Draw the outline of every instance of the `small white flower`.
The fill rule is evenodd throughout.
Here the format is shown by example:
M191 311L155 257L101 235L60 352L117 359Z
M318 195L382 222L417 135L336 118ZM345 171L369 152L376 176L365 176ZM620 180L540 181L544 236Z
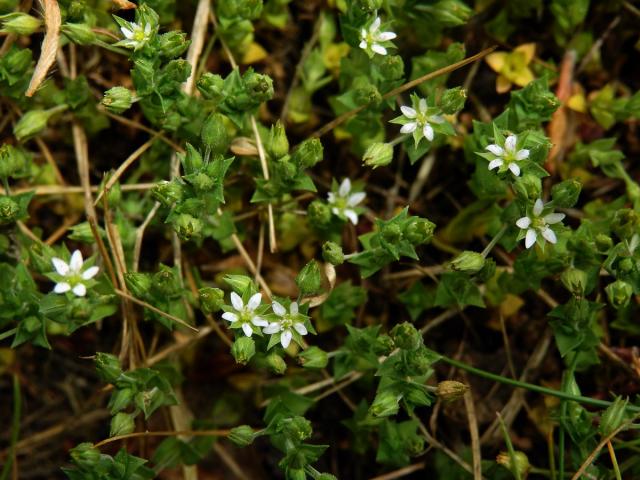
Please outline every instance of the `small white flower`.
M444 122L443 116L429 114L429 108L426 99L423 98L418 101L418 111L411 107L405 106L401 106L401 111L408 122L403 125L400 132L404 134L419 132L416 141L419 141L421 136L425 138L429 141L433 141L434 137L434 131L431 124L440 124Z
M528 216L522 217L516 221L516 225L522 230L526 230L525 241L525 246L528 250L535 244L538 237L539 232L545 240L553 244L557 243L557 238L555 232L548 226L561 222L564 218L566 214L558 213L551 213L541 216L544 208L544 205L541 199L537 199L533 207L532 216Z
M359 47L363 49L371 56L374 54L387 55L387 50L381 43L396 39L396 34L390 31L386 32L380 32L379 30L381 23L380 17L377 17L368 29L362 28L360 37L361 41Z
M502 146L495 144L488 145L486 148L490 153L496 157L490 161L488 168L491 170L497 168L502 171L510 170L515 176L519 176L521 172L520 168L517 164L517 162L528 158L530 153L528 149L516 150L517 142L517 135L509 135Z
M99 269L97 266L90 267L83 271L83 259L82 254L79 250L75 250L72 254L69 263L59 258L52 258L52 263L58 275L64 277L64 280L59 281L55 286L53 292L60 294L72 291L76 296L85 297L87 289L84 281L90 280L98 273Z
M272 305L273 312L281 319L270 323L263 329L263 333L272 335L280 332L280 342L283 348L287 348L292 340L294 330L302 336L307 335L308 331L303 322L303 316L299 314L299 307L297 302L292 302L288 311L279 303L273 300Z
M268 322L255 313L255 310L261 305L262 295L259 293L252 295L245 306L241 297L236 292L232 292L230 296L232 306L236 313L229 311L222 314L222 318L232 323L240 322L241 327L246 336L251 337L253 333L253 325L260 327L268 326Z
M328 192L328 203L332 205L332 213L339 216L343 216L349 219L353 225L357 225L358 221L358 215L354 208L364 200L367 195L363 192L359 192L351 193L351 181L346 177L339 186L338 192Z
M152 27L150 23L140 24L133 22L129 22L122 20L120 28L125 38L119 42L119 45L127 47L131 47L137 50L145 45L150 40L152 31Z

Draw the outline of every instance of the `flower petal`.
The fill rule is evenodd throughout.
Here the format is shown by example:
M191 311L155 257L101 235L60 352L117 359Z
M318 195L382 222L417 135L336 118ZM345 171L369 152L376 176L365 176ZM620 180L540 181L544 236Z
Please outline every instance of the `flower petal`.
M528 229L531 224L531 219L528 217L522 217L516 221L516 226L517 226L521 229Z
M548 224L555 224L560 222L565 218L565 214L561 213L551 213L543 217L544 221Z
M511 172L516 176L519 176L521 171L519 166L515 163L513 162L511 163L510 163L508 167Z
M340 185L338 192L339 196L342 197L347 197L351 190L351 182L349 178L345 178Z
M356 212L354 210L350 209L345 209L343 213L350 220L353 225L357 225L358 221L358 216Z
M504 152L503 148L496 144L491 144L484 148L487 150L491 153L499 157L503 156Z
M535 203L533 208L533 212L535 216L540 216L541 212L542 213L544 206L544 205L541 199L537 199Z
M491 170L492 170L499 167L503 165L503 163L504 163L502 159L493 159L489 164L488 169Z
M82 277L84 280L88 280L94 277L99 271L99 267L95 266L91 266L93 267L90 267L82 273Z
M340 215L340 209L336 207L333 207L331 210L333 214L338 215Z
M525 247L528 249L535 244L537 238L537 234L535 230L530 228L527 231L525 239Z
M404 134L411 133L415 131L417 127L417 122L409 122L401 127L400 132L400 133Z
M292 338L292 333L290 330L286 330L282 332L280 340L283 348L288 348Z
M268 326L269 322L263 319L263 318L259 316L255 316L251 319L251 323L255 325L260 327L264 327Z
M282 317L286 315L286 310L279 302L275 301L273 301L271 306L274 313L279 316Z
M222 314L222 318L232 323L237 321L239 316L234 313L230 312L225 312Z
M303 336L308 334L308 331L304 324L301 322L297 322L299 323L294 323L293 327L300 335L304 335Z
M250 324L248 323L243 323L241 328L247 337L251 337L253 333L253 330Z
M60 293L64 293L70 290L71 288L70 284L66 282L61 282L56 284L54 288L54 292L60 294Z
M386 55L387 53L387 49L381 45L376 43L373 43L371 46L371 50L376 53L382 55Z
M335 203L336 201L336 196L334 192L328 192L327 197L328 204L329 203Z
M231 292L230 297L231 303L234 309L238 311L242 310L244 308L244 304L242 298L235 292Z
M134 34L132 30L128 28L122 27L121 26L121 31L124 36L128 39L132 39Z
M553 244L557 243L557 238L555 233L551 228L547 227L545 227L545 228L541 230L541 235L542 235L544 239Z
M381 42L388 41L395 39L397 37L396 33L389 31L385 32L381 32L381 33L377 35L376 39Z
M347 200L347 206L352 207L354 207L361 203L366 197L366 193L364 192L357 192L350 195Z
M274 322L267 324L269 325L263 328L263 333L268 334L273 334L277 333L281 331L281 326L279 322Z
M419 101L419 110L421 113L425 113L428 107L426 99L422 98Z
M429 116L429 121L432 123L439 124L444 123L445 119L440 115L433 115Z
M505 150L510 153L515 153L515 150L517 142L517 136L515 135L509 135L505 141Z
M406 117L411 119L416 118L417 114L416 110L410 107L404 105L400 107L402 114Z
M360 45L359 43L359 48L363 49L367 49L367 47L368 45L366 40L361 40Z
M428 124L425 124L423 128L423 134L426 139L430 141L433 141L434 135L434 131L432 127Z
M520 149L516 154L515 159L518 160L523 160L528 158L530 154L530 151L527 149Z
M380 17L376 17L376 18L369 28L370 33L371 32L374 32L378 30L381 24L381 20Z
M253 311L259 306L260 306L262 299L262 295L261 293L257 293L253 295L252 295L249 300L247 304L247 308L251 311Z
M290 313L293 315L297 315L299 312L299 307L298 303L294 301L294 302L291 303L290 308Z
M86 290L87 292L85 285L81 283L78 283L73 287L72 292L77 296L78 296L82 297L86 295Z
M76 250L72 253L71 258L69 263L70 271L71 271L75 273L78 273L82 267L83 263L83 259L82 254L80 250Z
M52 263L54 267L58 274L65 276L69 273L70 269L69 265L61 259L55 257L53 258L52 259Z

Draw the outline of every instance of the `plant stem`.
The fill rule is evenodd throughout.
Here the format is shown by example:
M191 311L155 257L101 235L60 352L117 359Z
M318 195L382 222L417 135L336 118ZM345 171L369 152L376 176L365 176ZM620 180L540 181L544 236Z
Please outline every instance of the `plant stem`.
M508 227L507 225L503 225L501 229L489 243L481 253L481 255L485 258L486 258L493 248L502 237L506 231Z
M0 334L0 341L10 337L16 333L17 329L17 327L16 327Z

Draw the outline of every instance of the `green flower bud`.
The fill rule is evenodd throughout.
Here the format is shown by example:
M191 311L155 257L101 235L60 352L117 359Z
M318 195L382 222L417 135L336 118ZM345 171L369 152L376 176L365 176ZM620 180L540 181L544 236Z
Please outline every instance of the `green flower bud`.
M617 265L617 269L623 273L631 273L633 270L635 265L634 261L631 258L627 257L620 260Z
M439 382L436 388L436 395L443 401L449 403L457 400L463 397L468 389L467 385L457 381L449 380L444 380L446 381Z
M389 143L383 143L377 142L370 145L363 156L363 163L375 169L379 167L388 165L393 160L393 146Z
M200 305L200 309L206 314L218 312L225 303L223 290L211 287L203 287L198 290Z
M200 153L191 143L186 143L186 151L184 155L180 157L186 173L190 173L201 169L204 163L203 159Z
M275 125L272 125L270 130L269 139L266 146L269 154L273 159L278 159L288 154L289 150L289 142L287 138L285 130L281 122L278 120Z
M116 86L106 91L101 102L109 111L115 114L120 114L130 108L133 103L133 93L128 89L121 86Z
M485 282L492 278L495 274L496 270L496 263L494 259L489 258L485 260L483 268L478 273L476 278L481 282Z
M62 105L46 110L36 109L26 112L15 125L13 129L13 133L18 140L22 141L36 135L45 129L49 120L54 114L67 108L67 105Z
M319 264L316 260L312 260L306 264L296 277L296 283L302 296L314 295L321 292L322 288L322 281Z
M390 335L397 347L404 350L417 350L423 343L423 338L419 331L411 324L407 322L397 325L391 330Z
M513 456L513 463L510 453L504 451L499 453L496 459L496 462L511 471L515 475L518 471L518 477L525 478L528 474L530 467L528 458L524 452L520 451L514 451Z
M282 432L287 437L296 444L308 438L312 435L313 431L310 421L301 416L295 416L290 418L285 418L279 421L276 428L278 432Z
M640 233L640 214L631 209L625 208L616 211L613 219L611 223L611 228L621 240L630 239L635 234Z
M257 104L270 100L273 96L274 92L272 79L267 75L260 74L250 69L243 75L243 79L246 91L249 97Z
M94 359L95 366L99 377L104 381L111 384L115 383L118 378L122 373L122 369L118 358L114 355L106 353L97 352Z
M302 351L297 355L298 361L304 368L321 369L326 367L328 363L328 356L326 352L318 347L313 346Z
M450 262L450 266L452 270L457 271L471 273L471 274L479 272L484 266L485 262L485 258L479 253L471 251L463 251Z
M569 179L556 184L552 187L551 192L552 199L555 206L561 208L572 208L577 202L581 191L582 185L578 179Z
M586 273L582 270L574 268L568 268L562 273L560 278L563 285L572 295L579 297L583 296L587 287L588 277Z
M383 226L381 232L383 239L387 242L392 244L396 243L402 239L403 232L400 226L395 223L391 223L393 224L388 224Z
M170 61L164 68L163 73L167 80L179 83L183 83L187 80L189 76L191 71L191 64L184 59L176 59ZM173 86L167 85L167 89L171 89L172 92Z
M8 33L18 35L30 35L36 32L42 25L42 20L22 12L16 12L0 16L0 20L2 21L2 31Z
M619 279L608 285L605 289L609 302L615 309L619 309L624 308L629 305L633 294L633 286L626 282Z
M383 334L377 337L373 346L373 350L376 355L387 355L391 353L395 348L395 344L392 338L389 335Z
M440 107L445 114L453 114L457 113L463 109L467 98L467 93L465 89L461 87L456 87L451 89L447 89L442 95L440 102Z
M147 298L152 286L152 279L150 274L137 272L126 272L124 275L126 285L130 292L137 298L143 299Z
M173 223L174 228L181 240L186 241L190 240L195 237L199 237L202 234L203 224L201 220L189 214L183 213L177 216Z
M424 218L417 218L405 227L404 236L413 246L427 243L431 241L435 228L435 224Z
M227 151L230 142L225 123L226 117L219 113L213 113L204 121L201 132L201 138L204 145L211 150L212 154L223 154Z
M356 6L361 10L368 13L376 12L378 10L382 8L382 0L356 0Z
M601 233L596 235L595 240L596 246L599 251L603 252L608 250L613 247L613 240L606 234Z
M355 103L359 106L372 105L378 105L382 100L381 94L375 86L371 84L365 84L355 88L353 92L354 94L353 98Z
M279 375L283 375L287 368L286 362L284 360L281 356L275 353L271 353L266 356L266 361L267 365L272 372Z
M0 225L4 225L9 224L15 222L19 218L20 212L20 208L18 204L11 197L7 196L0 196Z
M244 337L237 338L231 348L231 352L236 362L240 364L245 365L249 362L254 355L256 350L255 347L255 342L252 338L243 336Z
M61 26L61 32L66 36L74 43L85 46L93 44L97 39L97 35L93 31L89 25L82 23L66 23Z
M21 169L25 165L27 158L24 152L9 144L3 144L0 148L0 178L7 178L11 176Z
M433 358L429 354L426 349L423 348L419 349L413 351L407 352L406 358L407 364L407 368L414 372L413 375L423 375L427 373L431 368L433 362Z
M344 262L344 254L342 248L335 242L328 241L323 244L322 248L322 252L323 258L326 262L330 263L335 266L340 265Z
M369 410L370 414L376 417L385 417L395 415L399 409L399 402L402 396L388 389L386 389L378 392Z
M190 44L190 41L186 39L186 33L173 30L157 36L157 38L159 45L158 52L162 57L172 59L178 57L184 53Z
M307 209L308 222L311 226L318 227L322 228L327 226L331 221L332 216L331 209L327 204L319 200L315 200L310 203Z
M167 296L171 296L180 292L181 290L175 271L171 268L161 264L159 271L153 274L152 279L152 288L162 295Z
M127 413L122 412L118 412L111 420L110 428L110 432L109 436L112 437L121 435L125 435L133 432L135 428L134 421L132 415Z
M201 172L189 177L188 180L198 192L206 192L210 191L214 188L215 184L214 180L211 177L204 173Z
M71 232L68 236L70 239L84 243L93 243L95 239L89 222L82 222L71 227ZM105 236L105 231L100 227L98 227L99 234L103 239Z
M390 81L402 79L404 76L404 63L400 55L386 55L378 60L379 62L379 69L380 73L385 80Z
M529 174L525 174L520 177L517 177L513 185L515 191L517 196L525 200L530 200L534 201L539 198L540 198L542 189L541 180L537 176Z
M166 207L170 206L181 201L183 197L183 186L176 181L161 181L151 189L151 194L154 199Z
M292 162L301 169L311 168L323 159L323 146L319 139L315 138L311 138L303 141L294 151L292 154Z
M223 92L224 80L220 75L207 72L201 76L196 85L201 94L205 99L217 102L221 99L223 95L222 90Z
M92 443L87 442L83 442L70 450L70 456L75 464L84 469L89 469L94 468L101 458L101 454L99 449L95 448Z
M242 425L231 429L231 430L227 438L237 446L244 447L252 444L256 436L252 428L248 425Z

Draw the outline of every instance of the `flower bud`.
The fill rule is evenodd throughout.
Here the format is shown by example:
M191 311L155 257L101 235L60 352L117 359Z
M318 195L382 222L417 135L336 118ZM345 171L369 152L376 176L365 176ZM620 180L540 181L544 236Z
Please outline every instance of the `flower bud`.
M252 338L244 336L236 339L231 348L231 352L236 362L242 365L246 365L251 359L254 355L256 350L255 347L255 342Z
M88 24L80 23L66 23L61 26L61 32L74 43L85 46L93 44L97 40L97 36Z
M376 355L387 355L391 353L395 348L395 343L389 335L383 334L376 337L375 343L373 345L373 350Z
M387 242L392 244L396 243L402 239L403 232L400 226L396 223L390 223L392 224L387 224L383 226L381 232L383 239Z
M449 403L457 400L463 397L468 389L467 385L457 381L449 380L444 380L446 381L439 382L436 388L436 395L443 401Z
M370 145L363 156L363 163L375 169L379 167L388 165L393 160L393 146L389 143L374 142Z
M478 272L476 277L479 282L486 282L494 276L496 271L496 262L491 257L485 260L483 268Z
M521 198L525 200L531 200L533 201L541 197L542 186L540 178L531 174L525 174L517 178L513 184L516 194Z
M111 354L99 352L97 352L94 359L96 370L99 377L104 381L111 384L115 383L118 378L122 373L122 369L119 361L117 357Z
M121 86L116 86L106 91L101 102L111 113L120 114L130 108L133 102L133 93L128 89Z
M202 172L199 172L189 177L188 180L198 192L206 192L210 191L214 188L215 184L214 180L208 175Z
M322 282L319 264L316 260L310 260L298 274L295 280L302 296L314 295L320 292L322 288Z
M246 91L250 99L257 104L270 100L273 96L274 92L272 79L267 75L260 74L250 69L243 75L243 79Z
M485 259L482 254L471 251L463 251L450 262L450 266L452 270L456 271L469 273L471 274L479 272L483 267L485 263Z
M378 59L378 66L380 73L385 80L390 81L398 80L403 78L405 72L404 67L404 63L400 55L386 55Z
M405 227L404 236L413 246L427 243L431 241L435 228L435 224L424 218L415 218L409 225Z
M297 355L298 361L304 368L321 369L326 367L328 363L328 357L326 352L318 347L313 346L302 351Z
M340 265L344 262L344 254L342 248L335 242L328 241L323 244L322 249L322 254L323 258L326 262L330 263L335 266Z
M30 35L36 32L42 25L42 20L22 12L16 12L0 16L2 23L2 31L8 33L18 35Z
M125 388L119 388L115 390L110 399L108 406L112 414L124 409L131 404L132 400L133 402L134 393L133 389L127 387Z
M201 94L205 99L217 102L222 98L222 92L224 84L224 80L220 75L207 72L201 76L196 85Z
M640 231L640 214L631 209L626 208L624 209L620 209L615 212L613 220L611 223L611 228L621 240L630 239L632 236Z
M160 265L160 270L152 275L152 288L162 295L167 296L171 296L180 292L181 290L178 279L174 270L164 265Z
M530 466L528 458L524 452L520 451L514 451L513 456L513 462L509 452L500 452L496 459L497 463L503 466L515 474L518 471L517 476L521 478L525 478L529 472Z
M67 108L65 104L48 110L35 109L26 112L15 125L13 129L13 133L18 140L22 141L36 135L45 129L50 118L54 114L62 110Z
M417 350L423 343L423 338L419 331L411 324L407 322L397 325L391 330L390 335L397 347L404 350Z
M266 361L267 365L272 372L279 375L283 375L287 368L286 362L284 360L281 356L275 353L271 353L266 356Z
M110 432L109 436L112 437L121 435L125 435L133 432L135 428L134 421L132 415L127 413L122 412L118 412L111 420L110 428Z
M323 148L322 144L318 138L312 138L303 141L294 151L292 154L292 161L301 169L311 168L323 159Z
M0 178L7 178L11 176L21 169L26 164L28 157L19 149L9 144L3 144L0 148Z
M380 93L376 87L369 83L361 84L353 88L353 98L356 105L360 106L373 105L377 105L381 102L382 98Z
M563 285L572 295L579 297L583 296L587 287L588 277L586 273L582 270L574 268L568 268L562 273L560 278Z
M552 199L555 206L561 208L572 208L577 202L581 191L582 185L577 179L569 179L556 184L552 187L551 192Z
M83 442L70 450L70 456L75 464L84 469L89 469L94 468L101 458L101 454L99 449L95 448L92 443L87 442Z
M95 239L89 222L82 222L71 227L71 232L68 236L68 238L77 241L84 243L93 243ZM105 231L100 227L98 227L99 234L103 239L105 236Z
M457 113L463 109L467 98L467 93L465 89L461 87L456 87L451 89L447 89L442 95L440 102L440 107L444 113L449 115Z
M331 221L332 216L331 212L331 208L325 203L319 200L315 200L310 203L307 209L308 221L310 225L322 228L327 226Z
M613 241L611 237L602 233L596 234L595 240L596 246L600 252L607 251L613 247Z
M622 280L616 280L605 288L606 293L610 304L616 309L620 309L628 306L633 294L633 287L628 283Z
M269 137L266 147L268 152L272 159L278 159L288 154L289 150L289 142L287 138L285 130L281 122L277 120L276 124L271 126Z
M151 194L154 199L166 207L170 206L181 201L183 197L183 187L176 181L161 181L151 189Z
M206 148L210 149L211 153L222 155L228 149L230 141L225 124L226 117L219 113L211 113L203 123L201 134L201 139Z
M620 272L625 273L630 273L633 271L635 263L632 258L627 257L620 260L619 260L617 264L617 268Z
M411 375L424 375L428 373L434 361L433 357L429 354L427 350L423 348L419 348L419 349L407 352L406 356L407 368L413 372L416 372Z
M152 286L152 279L150 274L137 272L126 272L124 275L126 285L130 292L137 298L143 299L147 298Z
M292 441L296 443L303 441L311 436L313 432L311 422L301 416L295 416L290 418L285 418L279 421L277 425L277 431L281 432Z
M183 83L187 80L190 74L191 70L191 64L184 59L176 59L171 61L163 68L163 77L164 77L171 82ZM175 88L168 85L165 85L166 88ZM161 92L163 86L161 82L160 87Z
M244 447L252 444L256 436L252 428L248 425L242 425L231 429L227 438L237 446Z
M393 415L397 413L399 409L399 403L401 396L388 389L386 389L378 392L369 410L372 415L376 417L385 417Z
M203 224L201 220L189 214L183 213L177 216L173 222L174 229L182 241L188 241L195 237L199 237L202 234Z
M0 196L0 225L4 225L12 223L19 219L20 213L20 207L11 197L7 196Z
M190 41L186 39L186 33L173 30L157 36L159 46L158 51L161 56L165 58L172 59L180 56L188 48Z
M356 0L355 5L361 10L368 13L372 13L377 11L377 10L382 8L382 0Z
M198 289L200 305L200 309L206 314L218 312L225 303L224 300L224 291L218 288L206 287Z

